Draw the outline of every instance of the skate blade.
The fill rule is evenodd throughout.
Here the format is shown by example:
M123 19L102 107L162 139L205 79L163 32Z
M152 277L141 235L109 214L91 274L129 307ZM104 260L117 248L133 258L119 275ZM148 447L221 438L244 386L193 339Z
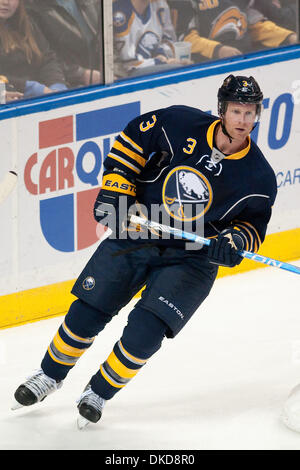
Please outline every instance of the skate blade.
M79 430L82 430L86 428L91 422L92 421L90 421L83 417L84 416L79 415L77 419L77 426Z
M18 402L16 401L18 400L13 399L13 401L11 405L11 410L13 410L13 411L24 407L24 405L23 405Z

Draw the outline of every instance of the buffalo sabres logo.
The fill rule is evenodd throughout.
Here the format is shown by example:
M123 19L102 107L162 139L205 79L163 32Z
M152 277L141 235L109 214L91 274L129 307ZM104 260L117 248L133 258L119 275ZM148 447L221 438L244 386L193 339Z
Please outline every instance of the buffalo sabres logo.
M124 13L122 11L118 11L114 13L113 18L113 23L115 27L120 27L124 25L126 21L126 17Z
M157 48L159 44L159 39L158 35L153 32L149 31L146 31L140 39L137 45L136 49L138 54L145 58L151 58L153 53Z
M202 173L195 169L187 166L179 166L170 171L165 180L162 192L164 206L168 214L175 219L181 221L193 221L203 216L208 210L211 205L213 196L211 185L207 179Z
M83 280L82 285L85 290L92 290L94 288L95 284L95 279L93 277L89 276Z
M210 38L215 40L219 38L224 34L231 33L233 38L237 40L243 37L247 29L248 24L246 15L240 11L238 7L230 7L225 10L214 20L210 34Z

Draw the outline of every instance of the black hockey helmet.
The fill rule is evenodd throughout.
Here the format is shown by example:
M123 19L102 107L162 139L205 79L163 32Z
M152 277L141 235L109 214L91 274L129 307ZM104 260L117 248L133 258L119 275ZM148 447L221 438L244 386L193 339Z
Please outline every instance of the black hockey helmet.
M218 91L218 111L220 116L224 115L226 108L226 103L230 101L244 103L253 104L257 104L257 113L258 117L260 116L261 106L263 98L263 94L257 82L252 76L248 77L244 76L235 76L231 74L226 78L221 86Z

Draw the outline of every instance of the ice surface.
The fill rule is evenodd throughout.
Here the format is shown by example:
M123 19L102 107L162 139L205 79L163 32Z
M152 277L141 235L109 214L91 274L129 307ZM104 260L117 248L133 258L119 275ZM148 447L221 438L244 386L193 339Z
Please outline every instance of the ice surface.
M162 348L127 386L106 405L102 419L97 425L90 425L85 431L78 431L76 424L77 413L76 400L89 380L111 351L114 344L119 338L126 323L128 313L136 301L131 302L106 328L68 376L62 388L38 405L15 411L10 410L14 390L34 368L38 368L45 351L64 317L55 318L0 331L0 449L104 449L108 450L137 449L300 449L300 435L287 429L279 420L282 405L292 387L300 381L300 276L276 268L265 268L242 274L219 279L205 302L178 336L172 340L165 340ZM300 266L300 260L293 263Z

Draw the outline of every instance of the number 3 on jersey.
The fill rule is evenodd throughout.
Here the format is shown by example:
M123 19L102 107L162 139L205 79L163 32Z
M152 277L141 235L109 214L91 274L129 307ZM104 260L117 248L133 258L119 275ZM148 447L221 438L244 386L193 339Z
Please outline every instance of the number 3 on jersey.
M183 150L186 154L192 154L197 143L196 139L190 138L188 138L187 141L187 148L184 147Z
M154 126L157 120L156 116L154 115L152 115L152 121L147 121L145 125L144 122L144 120L140 125L140 129L142 132L146 132L147 131Z

